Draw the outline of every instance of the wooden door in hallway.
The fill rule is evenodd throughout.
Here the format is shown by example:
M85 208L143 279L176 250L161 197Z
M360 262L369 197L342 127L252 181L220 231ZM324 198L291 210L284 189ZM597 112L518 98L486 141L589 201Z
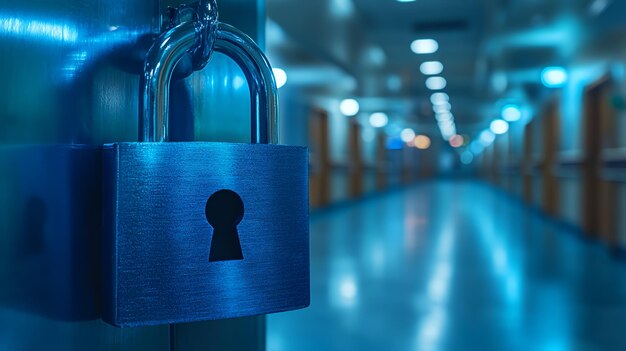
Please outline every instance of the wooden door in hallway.
M544 152L542 165L543 199L543 209L549 214L557 216L559 213L559 185L555 173L555 169L560 138L560 124L559 103L560 99L556 97L549 102L544 110L543 125L544 131L543 135L544 141L543 140Z
M609 142L612 131L610 125L613 119L610 103L610 96L612 88L611 79L607 76L588 87L585 91L584 99L583 144L584 156L582 168L582 206L583 229L590 234L600 236L609 242L614 242L615 233L615 216L610 214L614 212L614 206L616 202L615 191L611 191L612 183L603 180L601 175L603 152L604 147L610 147Z

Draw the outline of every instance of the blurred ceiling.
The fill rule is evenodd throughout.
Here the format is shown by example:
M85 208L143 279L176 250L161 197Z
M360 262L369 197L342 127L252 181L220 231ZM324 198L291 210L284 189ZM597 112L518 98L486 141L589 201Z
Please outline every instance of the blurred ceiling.
M524 103L541 97L540 71L547 65L563 65L596 33L591 30L611 29L614 22L621 29L624 21L614 14L626 12L626 1L616 0L421 0L406 2L391 0L267 0L268 28L268 48L271 62L288 70L291 84L312 95L339 98L354 96L365 102L363 112L388 111L408 125L436 124L429 99L432 92L425 87L426 77L419 71L420 63L437 59L445 65L442 75L449 84L444 90L449 96L459 133L477 133L498 113L502 102L513 100ZM409 48L414 39L432 38L439 42L439 50L434 54L416 55Z

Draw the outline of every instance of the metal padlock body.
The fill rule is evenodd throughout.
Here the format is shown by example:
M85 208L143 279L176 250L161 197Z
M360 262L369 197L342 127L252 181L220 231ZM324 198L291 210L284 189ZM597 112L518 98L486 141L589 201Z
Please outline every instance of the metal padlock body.
M306 148L264 144L196 143L121 143L106 146L103 153L104 167L104 194L115 194L104 205L105 281L105 321L121 327L218 319L279 312L306 307L309 303L308 160ZM222 189L234 190L243 199L245 209L243 220L237 225L244 260L208 262L213 229L205 217L205 207L208 197Z

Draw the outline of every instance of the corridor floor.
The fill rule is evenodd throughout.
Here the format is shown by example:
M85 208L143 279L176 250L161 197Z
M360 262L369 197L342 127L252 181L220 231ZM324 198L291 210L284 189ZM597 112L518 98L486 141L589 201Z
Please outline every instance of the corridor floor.
M442 181L425 184L311 216L311 265L312 302L308 309L268 316L267 351L394 350L479 350L516 351L626 350L626 263L611 256L603 247L549 221L493 188L479 183Z

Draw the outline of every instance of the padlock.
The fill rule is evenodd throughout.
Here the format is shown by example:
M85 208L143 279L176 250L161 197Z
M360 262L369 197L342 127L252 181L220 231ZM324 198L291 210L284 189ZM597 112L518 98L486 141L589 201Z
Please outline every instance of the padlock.
M104 321L120 327L166 324L257 315L303 308L309 305L310 295L308 212L308 164L306 148L268 144L277 140L276 125L277 109L276 86L268 60L250 38L228 25L207 26L193 21L179 24L161 36L152 47L146 61L146 71L142 85L144 99L140 113L140 142L105 145L103 152L103 252ZM215 39L215 49L236 60L248 79L252 98L252 144L196 142L190 143L167 142L168 116L167 96L172 72L180 58L193 52L206 36L198 36L198 31L211 30Z

